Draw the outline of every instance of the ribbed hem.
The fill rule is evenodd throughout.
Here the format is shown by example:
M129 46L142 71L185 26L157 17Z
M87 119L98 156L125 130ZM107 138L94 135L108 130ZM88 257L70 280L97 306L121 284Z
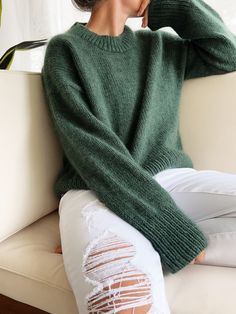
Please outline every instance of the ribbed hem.
M204 234L195 223L178 208L173 199L170 199L163 204L159 203L158 207L155 211L146 211L139 215L138 213L140 209L138 208L133 212L134 206L129 207L129 202L120 198L119 199L119 206L124 208L124 209L121 215L123 219L131 224L147 238L152 239L151 242L155 250L159 253L163 267L172 273L175 273L187 265L203 251L208 245L208 240ZM114 200L112 193L108 194L100 199L106 201L110 207ZM144 193L148 193L148 191L144 189ZM116 201L119 196L120 195L116 195ZM145 210L145 203L142 209ZM142 198L140 194L140 202Z
M163 146L159 148L159 152L154 152L154 154L153 158L149 158L146 163L141 167L145 170L146 170L149 174L154 175L163 170L170 168L190 167L192 168L193 167L193 163L191 158L190 157L186 152L181 149L168 149L167 147Z
M161 261L164 265L171 273L175 273L186 266L204 250L208 245L208 241L206 237L196 224L192 221L180 210L173 210L166 204L164 204L163 208L160 208L160 213L157 217L157 223L156 228L152 216L148 217L148 212L145 220L141 226L139 226L140 231L152 237L152 244L154 248L160 255Z
M75 30L78 35L82 38L86 39L87 40L101 49L106 51L115 52L124 52L131 48L135 46L135 35L133 31L128 25L124 25L124 29L122 33L121 34L117 36L105 35L100 35L92 31L86 27L86 23L76 22L72 25L71 29Z
M188 15L188 11L190 7L190 0L151 0L148 10L148 27L153 31L158 29L162 27L168 27L168 26L172 27L178 31L182 28L187 26L183 21L183 19L186 19Z

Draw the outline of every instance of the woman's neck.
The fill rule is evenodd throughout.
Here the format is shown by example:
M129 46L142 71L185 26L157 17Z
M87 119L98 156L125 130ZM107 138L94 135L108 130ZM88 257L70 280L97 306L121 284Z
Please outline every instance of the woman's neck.
M99 35L119 36L124 30L124 26L128 17L130 16L130 10L122 5L120 1L105 1L99 7L99 4L93 9L89 20L85 27Z

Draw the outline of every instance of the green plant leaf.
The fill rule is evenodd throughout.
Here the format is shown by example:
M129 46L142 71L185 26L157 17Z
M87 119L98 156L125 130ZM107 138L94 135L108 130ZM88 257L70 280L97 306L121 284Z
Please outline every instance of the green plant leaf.
M47 43L48 39L43 39L41 40L29 41L25 41L11 47L6 51L0 59L0 69L3 69L8 70L10 67L12 63L14 57L15 51L20 50L27 50L39 47L44 45Z

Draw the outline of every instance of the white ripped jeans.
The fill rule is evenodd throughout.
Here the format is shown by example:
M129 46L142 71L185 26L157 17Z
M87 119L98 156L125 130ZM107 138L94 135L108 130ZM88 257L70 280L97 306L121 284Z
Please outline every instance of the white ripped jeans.
M79 314L121 313L126 309L128 313L169 314L171 313L167 300L163 273L159 254L154 249L149 240L131 225L124 221L98 200L94 192L90 190L70 190L62 196L59 205L59 224L64 264L65 270L76 300ZM160 185L168 191L177 204L191 219L195 221L208 238L209 244L206 250L206 255L203 264L236 267L236 175L213 170L196 170L192 168L174 168L161 171L153 177Z

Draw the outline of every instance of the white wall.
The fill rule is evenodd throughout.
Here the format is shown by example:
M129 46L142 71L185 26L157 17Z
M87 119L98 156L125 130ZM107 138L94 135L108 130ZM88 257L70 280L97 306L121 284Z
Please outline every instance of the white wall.
M64 31L72 25L76 21L87 22L90 16L90 12L83 12L78 10L72 5L71 0L2 0L3 6L2 21L0 29L0 57L10 47L22 41L42 39L47 39L56 34ZM41 70L45 48L44 46L27 51L19 51L15 53L14 60L9 70L23 70L37 72ZM232 31L236 33L236 0L207 0L206 2L219 12L226 24ZM133 30L141 28L142 18L128 18L127 23ZM166 27L165 30L173 32L172 28Z

